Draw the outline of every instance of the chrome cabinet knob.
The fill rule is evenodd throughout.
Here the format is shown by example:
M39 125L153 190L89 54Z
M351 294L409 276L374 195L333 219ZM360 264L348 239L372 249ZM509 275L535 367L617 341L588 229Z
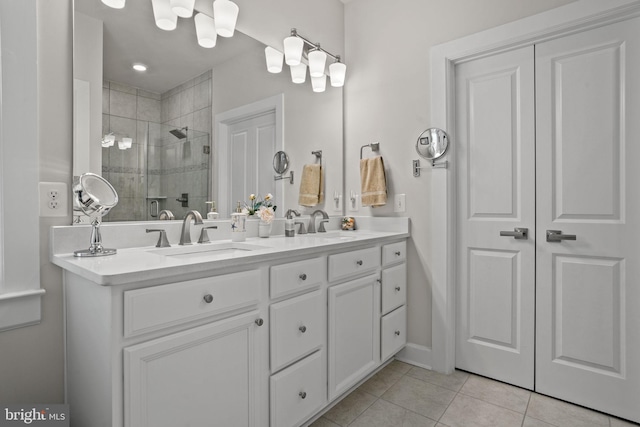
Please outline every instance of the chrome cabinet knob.
M258 326L262 326L264 324L264 320L261 318L259 318L255 320L256 325Z
M213 296L210 294L208 294L203 297L203 298L205 302L209 304L210 303L213 301Z
M307 395L306 392L302 391L299 394L300 398L305 399Z
M358 260L357 262L356 260L356 264L360 266L363 265L363 261L362 260Z
M305 333L307 329L306 326L302 325L304 326L300 326L299 329L301 333Z
M399 292L401 290L400 286L396 286L395 289L395 290Z
M399 336L400 335L400 331L398 330L396 330L395 333L396 336Z
M400 256L401 254L401 252L400 251L396 251L395 254L396 256Z
M304 273L302 274L300 274L299 277L302 281L305 281L307 279L307 275Z

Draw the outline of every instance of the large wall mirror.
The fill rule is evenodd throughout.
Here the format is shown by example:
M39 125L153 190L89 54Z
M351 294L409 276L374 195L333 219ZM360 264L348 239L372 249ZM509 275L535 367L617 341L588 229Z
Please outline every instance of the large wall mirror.
M164 31L155 26L151 0L128 1L124 9L111 9L98 0L74 0L74 176L89 172L100 174L116 188L120 201L109 215L108 221L155 221L162 210L170 209L178 220L189 210L196 209L205 215L208 201L215 200L222 218L227 217L238 203L247 201L251 193L262 196L272 192L280 215L289 208L297 208L299 183L274 179L272 162L275 153L284 149L290 158L290 170L300 173L304 165L317 161L311 151L322 150L326 200L320 207L331 213L337 212L332 195L343 191L342 89L329 86L324 93L313 93L309 82L293 85L287 66L280 74L267 73L263 44L237 30L232 38L218 37L216 47L209 49L198 46L193 19L179 19L176 31ZM214 14L211 0L196 0L196 9L210 16ZM134 70L133 64L144 64L148 69L143 72Z

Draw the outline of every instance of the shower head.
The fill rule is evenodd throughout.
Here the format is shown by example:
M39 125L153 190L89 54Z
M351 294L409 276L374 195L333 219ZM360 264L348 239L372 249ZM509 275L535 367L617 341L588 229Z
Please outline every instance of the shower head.
M187 137L187 135L188 127L182 127L184 128L170 130L170 133L174 136L179 139L183 139Z

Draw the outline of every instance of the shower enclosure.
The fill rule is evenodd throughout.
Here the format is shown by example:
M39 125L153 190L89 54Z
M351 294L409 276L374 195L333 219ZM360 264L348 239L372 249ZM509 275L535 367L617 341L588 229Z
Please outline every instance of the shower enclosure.
M118 144L102 148L102 174L115 188L121 201L110 213L108 221L133 221L158 219L159 212L165 209L171 210L177 219L182 219L189 210L195 209L206 214L206 202L210 193L209 189L211 162L209 133L157 123L137 120L136 136L127 135L134 140L129 148L120 149ZM121 136L116 133L116 140L121 140Z

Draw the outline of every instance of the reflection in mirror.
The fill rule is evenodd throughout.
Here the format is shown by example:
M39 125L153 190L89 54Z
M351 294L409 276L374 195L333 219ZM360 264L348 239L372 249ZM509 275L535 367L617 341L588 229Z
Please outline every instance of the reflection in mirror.
M440 158L446 153L449 143L448 135L442 129L436 128L429 128L421 133L416 142L416 152L422 157L429 160L435 160Z
M294 85L287 74L273 75L266 71L263 44L237 31L233 38L218 38L216 48L206 50L198 45L193 20L180 19L176 31L162 31L155 26L150 0L127 2L125 8L118 10L107 7L100 0L74 0L74 176L90 171L102 175L112 183L120 195L120 203L109 216L109 221L156 220L161 210L169 209L181 220L190 209L207 212L206 201L217 201L221 217L229 216L223 200L246 201L251 193L259 194L266 179L274 179L266 173L275 152L286 146L291 158L306 158L300 154L319 147L324 150L331 177L326 183L327 191L342 191L342 89L328 88L327 93L313 94L310 85ZM276 144L271 148L247 149L259 165L244 164L242 160L252 156L240 156L244 142L242 129L237 129L239 137L225 142L227 151L224 156L213 125L217 116L275 96L281 96L286 107L277 114L287 115L286 123L277 117L274 130ZM298 199L296 185L278 184L277 204L283 206ZM196 8L212 15L212 1L196 0ZM148 67L146 73L133 70L133 63L143 63ZM231 190L239 175L244 178L242 188ZM289 162L290 170L303 168Z

